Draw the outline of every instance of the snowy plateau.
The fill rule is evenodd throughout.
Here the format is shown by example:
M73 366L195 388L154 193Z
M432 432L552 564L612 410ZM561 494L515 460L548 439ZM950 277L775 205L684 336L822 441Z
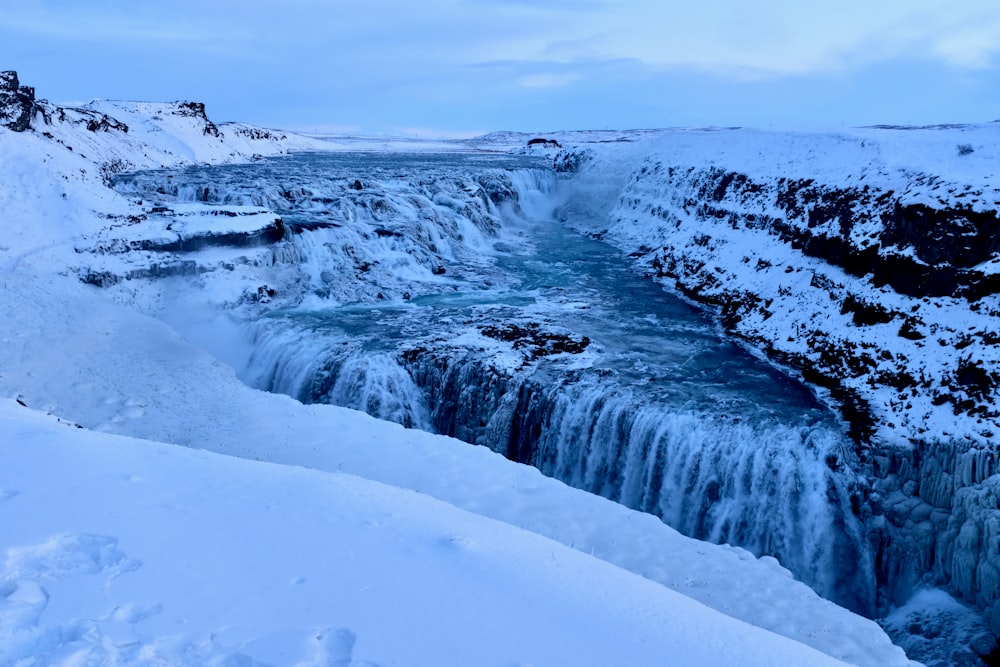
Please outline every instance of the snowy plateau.
M1000 183L995 167L1000 125L870 129L824 134L725 129L550 133L544 143L514 132L444 143L304 135L208 119L203 104L100 101L75 109L51 105L5 71L0 88L0 665L552 665L853 665L983 664L1000 636L1000 478L996 469Z

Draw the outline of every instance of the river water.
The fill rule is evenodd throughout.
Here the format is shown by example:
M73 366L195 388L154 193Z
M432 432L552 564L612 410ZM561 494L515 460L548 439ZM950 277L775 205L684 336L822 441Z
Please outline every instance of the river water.
M120 191L159 200L266 206L280 214L290 232L274 250L273 266L260 269L276 296L238 312L253 350L241 375L249 384L311 402L335 403L491 448L569 483L654 514L686 534L773 555L818 592L859 612L872 614L875 596L874 569L861 518L851 444L840 421L802 384L726 339L711 318L633 270L629 259L613 247L573 231L573 220L560 220L573 196L572 181L560 181L540 159L490 154L315 153L265 160L254 164L139 173L119 178Z

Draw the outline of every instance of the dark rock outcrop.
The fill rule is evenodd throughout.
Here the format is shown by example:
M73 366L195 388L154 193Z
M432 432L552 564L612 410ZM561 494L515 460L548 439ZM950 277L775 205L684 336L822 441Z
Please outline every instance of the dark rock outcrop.
M188 235L179 235L176 240L168 241L155 241L145 240L132 242L130 246L136 250L144 250L157 252L180 253L196 252L211 247L249 248L276 243L284 238L286 231L283 223L279 218L275 221L256 230L244 231L233 231L217 233L204 233ZM213 212L214 215L226 215L230 212Z
M204 123L203 134L218 137L222 136L218 128L207 116L204 103L192 101L182 101L177 103L177 114L183 116L190 116L202 120Z
M557 173L572 174L579 172L583 166L592 160L592 154L586 150L569 150L558 153L553 160L553 168Z
M16 132L23 132L30 128L31 119L35 104L35 91L33 87L20 85L16 71L2 71L0 75L0 124L9 129Z
M819 258L857 277L870 275L876 286L887 285L900 294L913 297L954 296L972 301L1000 291L1000 281L995 274L979 271L975 267L1000 253L1000 215L996 210L976 211L958 206L937 208L905 202L892 190L882 191L867 187L853 189L830 187L808 179L779 179L776 184L759 183L745 175L714 168L691 176L672 167L668 169L668 179L698 178L698 197L687 203L701 217L732 221L732 225L767 231L807 256ZM855 233L860 225L870 225L873 220L880 222L877 235ZM754 211L781 211L782 217L755 215Z
M500 326L491 325L480 328L480 333L485 336L494 339L512 343L514 350L522 349L527 351L533 359L563 353L578 354L584 351L590 344L590 340L587 336L580 337L558 332L544 330L539 323L532 322L524 325L510 323Z
M34 111L40 115L45 125L50 125L54 122L84 125L89 132L108 132L115 131L126 133L130 130L126 124L106 114L86 108L68 107L61 107L55 106L46 101L42 100L35 104Z
M543 138L533 138L527 142L527 146L537 146L549 148L561 148L561 146L556 140Z

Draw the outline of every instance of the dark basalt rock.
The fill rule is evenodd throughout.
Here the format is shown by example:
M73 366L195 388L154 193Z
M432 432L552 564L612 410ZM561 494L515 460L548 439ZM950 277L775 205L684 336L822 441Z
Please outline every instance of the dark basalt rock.
M937 209L921 204L902 205L897 203L889 215L884 215L885 231L881 241L886 245L894 245L913 248L920 260L930 265L948 264L957 268L969 268L988 259L1000 250L1000 219L995 211L978 212L953 208Z
M208 247L234 247L247 248L273 244L283 239L286 231L282 220L278 219L271 223L257 230L246 232L233 231L222 233L215 233L195 234L167 242L147 240L130 242L130 247L135 250L176 253L196 252ZM218 215L236 215L231 212L221 211L212 213Z
M250 139L259 141L266 140L284 140L288 136L284 134L278 134L267 129L251 127L241 127L237 126L233 131L236 136L242 136Z
M4 71L0 72L0 91L7 92L17 92L19 86L19 82L17 72L12 70L10 71Z
M117 130L127 134L128 126L124 123L108 116L105 114L95 114L95 116L87 120L87 129L92 132Z
M584 351L590 345L590 339L585 336L577 338L566 334L542 330L540 325L536 323L530 323L525 325L511 324L500 326L491 326L481 327L480 332L487 337L512 343L514 348L527 350L533 358L537 359L546 356L563 353L578 354Z
M177 114L183 116L198 118L204 122L203 134L218 137L222 136L218 128L207 116L204 103L192 101L182 101L177 103Z
M35 104L35 88L28 86L20 86L16 71L2 71L0 75L0 124L9 129L16 132L23 132L30 128L30 123Z
M50 125L55 121L62 123L83 124L89 132L103 132L118 131L126 134L129 130L126 124L105 114L87 108L67 107L56 107L44 100L40 100L34 105L33 112L41 116L45 125ZM54 139L53 135L47 131L41 134L49 139Z
M553 169L558 173L565 173L569 174L576 173L580 170L582 166L592 159L592 153L587 150L567 150L559 153L553 160Z
M538 146L556 148L561 148L561 145L555 140L543 138L533 138L527 142L527 146Z
M716 168L708 170L699 180L698 198L687 203L702 217L731 221L732 225L768 231L804 254L840 267L853 276L870 276L876 286L888 286L902 295L918 297L953 296L974 301L1000 290L1000 278L993 274L985 274L974 267L1000 253L1000 215L996 210L974 211L958 206L933 208L923 204L902 204L893 191L877 191L868 187L851 189L824 186L811 179L778 179L776 192L768 194L764 186L754 182L745 175ZM858 222L874 217L882 222L882 233L861 244L852 242L852 231ZM774 205L785 214L780 218L771 218L741 213L742 204L757 199ZM574 154L566 152L564 170L574 171ZM676 170L669 168L668 175L673 178Z

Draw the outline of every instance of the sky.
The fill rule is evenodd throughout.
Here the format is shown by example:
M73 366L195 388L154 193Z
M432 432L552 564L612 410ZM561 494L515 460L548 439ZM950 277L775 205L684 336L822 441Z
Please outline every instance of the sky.
M161 101L192 99L205 102L213 121L237 120L275 127L312 131L413 136L469 136L495 130L619 129L706 125L775 128L824 128L878 124L985 122L1000 119L1000 11L995 0L844 0L811 3L800 0L397 0L88 0L26 0L0 7L0 69L17 69L22 83L36 86L38 96L59 103L82 103L96 98Z

